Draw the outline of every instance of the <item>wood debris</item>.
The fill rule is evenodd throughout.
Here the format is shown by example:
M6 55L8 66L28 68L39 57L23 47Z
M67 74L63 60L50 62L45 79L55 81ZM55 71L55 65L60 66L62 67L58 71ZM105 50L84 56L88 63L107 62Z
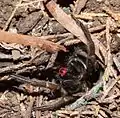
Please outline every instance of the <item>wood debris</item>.
M77 0L75 4L75 7L73 13L75 14L79 14L81 12L82 8L84 8L85 5L88 0Z
M120 114L119 112L120 106L120 64L120 27L119 23L120 19L120 4L119 0L106 0L108 1L100 0L35 0L21 0L17 1L9 0L10 1L0 0L0 73L0 117L23 118L32 118L34 117L39 118L50 117L71 118L69 117L78 118L94 117L103 118L111 117L109 118L119 118Z
M63 46L61 46L52 42L42 39L41 39L37 37L35 37L24 35L11 33L3 31L0 31L0 42L13 43L21 44L27 46L31 46L40 48L44 50L47 50L49 52L54 52L59 51L61 50L66 51L65 47Z

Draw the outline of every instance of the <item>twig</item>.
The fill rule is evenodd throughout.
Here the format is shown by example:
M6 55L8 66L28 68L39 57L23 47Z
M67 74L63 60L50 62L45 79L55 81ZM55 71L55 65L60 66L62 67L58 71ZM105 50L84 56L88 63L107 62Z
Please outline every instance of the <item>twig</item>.
M99 25L101 26L92 27L94 28L89 28L89 32L91 33L98 32L105 29L105 25Z
M108 7L103 7L103 10L107 13L113 18L117 21L120 22L120 13L115 12Z
M14 16L14 15L17 10L19 6L22 2L22 0L19 0L19 2L16 6L11 15L6 23L4 29L3 27L4 32L8 27L11 21Z
M41 41L41 38L31 36L18 34L11 33L3 31L0 31L0 42L12 43L16 43L25 45L26 46L32 46L40 48L48 51L49 52L54 52L59 51L61 50L66 51L65 47L54 43L50 41L49 41L42 39Z
M36 59L40 58L43 54L44 56L46 52L44 51L40 51L40 52L33 56L33 57L28 63L28 64L32 64L35 63ZM49 59L49 55L48 57L45 61L45 57L44 59L44 62L43 63Z
M75 18L79 19L88 20L93 20L93 17L88 15L86 15L82 14L84 15L80 14L78 15L74 14Z
M59 37L60 39L65 38L66 38L70 36L74 36L70 33L65 33L63 34L52 35L42 36L40 34L40 38L46 40L54 41L58 41ZM39 37L39 34L37 34L35 35ZM57 40L57 38L58 38L58 39Z
M110 30L110 26L111 18L108 17L107 19L106 28L106 35L107 45L107 49L108 53L107 51L108 55L106 60L106 64L108 67L108 69L111 65L111 52L110 47L111 41Z
M0 74L3 74L8 73L6 74L11 73L17 71L16 73L19 73L23 71L24 73L26 69L27 70L28 69L29 70L33 68L37 68L34 66L31 67L31 66L34 62L35 65L37 63L39 65L45 62L49 59L49 55L44 56L44 54L42 52L46 52L45 51L41 51L41 52L41 55L40 53L39 58L42 54L42 57L38 60L36 59L37 57L34 58L29 61L24 63L25 64L21 63L16 65L12 65L1 68L0 69Z
M52 67L53 66L58 54L58 52L57 52L53 54L52 54L47 65L46 69L48 69Z
M73 39L73 40L66 41L64 44L66 46L70 46L71 45L80 43L81 41L77 39Z
M120 79L120 77L118 77L118 78L112 81L112 83L111 83L109 88L107 90L106 88L106 92L105 90L101 99L102 102L108 94L109 92L115 85Z
M103 110L99 110L99 114L101 114L104 118L108 118L108 117L104 111Z
M71 117L77 116L79 114L79 111L70 111L70 110L66 110L66 109L58 110L56 111L56 114L57 116L62 117L63 116L64 118L70 118ZM65 116L65 117L64 117Z
M31 114L33 106L35 99L34 97L30 96L30 102L26 111L26 113L24 118L31 118Z
M88 0L77 0L75 4L75 7L73 13L75 14L79 14L81 11L85 6Z
M26 72L32 72L30 71L36 69L36 66L29 66L24 68L23 68L17 71L16 74L20 74Z
M76 98L77 97L67 96L65 97L61 97L55 100L50 101L47 105L44 105L40 107L35 107L34 110L46 111L47 110L55 110L63 106L64 106L70 102L75 100Z
M117 70L115 70L111 65L110 70L110 71L113 75L116 80L118 76L117 74Z
M85 12L81 12L81 15L85 16L83 15L87 16L96 17L106 17L109 16L105 13L95 13L93 12L89 13ZM77 15L76 14L76 16L77 16Z
M68 106L68 109L73 110L87 104L89 100L92 100L90 99L95 98L101 94L99 93L101 89L103 86L103 82L102 81L100 82L89 91L84 95L77 100L75 102Z
M2 53L0 53L0 60L13 60L13 56L8 54L9 55ZM30 55L20 55L20 58L17 58L21 60L27 59L30 59Z
M21 64L8 66L6 67L0 68L0 74L8 73L13 72L16 70L18 70L22 68L27 66L27 64L25 64L19 63Z
M79 19L80 17L80 19L89 20L94 20L94 17L105 17L109 16L105 13L93 13L81 12L81 14L74 14L75 17Z
M110 49L111 39L110 32L110 28L112 21L111 23L111 18L108 17L106 25L106 33L107 47L107 54L108 52L106 61L107 67L105 70L103 77L104 84L106 83L106 79L107 81L108 79L111 71L116 80L114 81L112 82L114 83L111 83L109 88L107 89L105 89L105 84L104 87L104 93L102 94L104 94L101 99L101 101L104 100L106 96L107 96L109 92L114 86L119 79L119 78L120 77L116 78L116 74L114 74L112 64L112 58Z
M114 54L113 59L113 60L119 72L120 72L120 63L116 56Z
M95 46L95 53L99 58L104 63L103 61L103 58L105 58L106 57L106 47L103 45L102 42L100 42L97 38L98 37L92 36L92 39L93 39ZM101 56L101 54L103 55ZM102 57L104 57L102 58ZM101 53L100 53L101 52Z
M28 3L23 3L16 6L20 7L26 7L27 6L35 3L45 1L43 0L35 0L33 1L32 1Z
M36 101L36 107L40 107L42 103L43 96L41 95L39 96L37 96ZM40 118L41 116L41 112L37 110L36 111L36 118Z
M113 95L104 99L105 100L99 102L103 103L112 103L114 100L115 99L118 97L120 97L120 94L116 94L118 95ZM118 81L119 81L119 80L118 79ZM113 81L113 83L114 83L114 82ZM113 85L113 84L112 83L112 85Z
M48 88L52 90L57 90L59 87L60 86L54 83L50 82L49 82L42 80L33 79L29 79L25 77L18 75L10 75L11 78L14 79L19 82L23 83L27 83L32 85L35 86L43 87Z
M110 20L111 20L108 16L106 23L106 33L107 47L107 55L105 59L105 62L107 66L104 73L103 77L104 85L104 93L106 89L106 81L108 80L110 73L111 62L111 58L110 45L111 41L110 30Z

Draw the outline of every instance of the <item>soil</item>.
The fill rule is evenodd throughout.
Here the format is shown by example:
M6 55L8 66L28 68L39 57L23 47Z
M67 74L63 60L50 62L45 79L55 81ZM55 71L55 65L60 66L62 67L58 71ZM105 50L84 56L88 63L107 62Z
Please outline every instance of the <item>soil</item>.
M38 4L38 2L34 3L35 4L19 7L18 8L13 17L6 31L11 31L13 32L14 30L18 33L29 35L41 36L46 35L55 35L59 34L68 33L68 31L54 19L51 15L46 9L44 14L43 11L45 9L42 5L42 3ZM5 85L2 89L1 87L0 102L0 117L3 118L20 118L25 117L26 109L28 110L28 107L31 102L31 95L22 92L15 89L15 87L12 88ZM88 1L85 6L82 10L82 12L95 13L105 13L104 9L102 8L106 6L108 7L114 11L119 13L120 9L120 0L88 0ZM12 73L18 73L26 77L33 77L37 78L42 76L41 75L41 70L44 70L46 65L49 59L50 55L49 56L45 53L44 57L43 58L44 62L42 65L40 61L36 59L31 67L22 68L20 71L16 71ZM10 17L15 7L18 3L18 0L0 0L0 28L1 30L5 27L6 23ZM120 105L116 106L115 108L116 102L117 100L118 104L120 104L118 100L120 99L120 98L115 100L114 101L115 105L112 104L114 103L109 104L106 108L108 108L108 110L104 109L105 110L102 109L102 105L100 106L97 104L96 106L89 108L90 106L83 107L82 108L77 110L83 112L84 110L85 109L91 111L96 108L96 113L98 108L103 110L104 112L103 114L98 117L104 117L104 114L110 114L106 117L111 117L117 118L117 116L120 116ZM111 53L118 56L118 60L120 60L120 56L119 52L120 48L120 37L116 32L112 34ZM51 94L50 90L46 90L45 89L47 96L42 94L33 96L34 99L35 97L34 106L37 106L39 103L36 102L43 102L38 106L46 104L49 100L55 98L55 96ZM94 17L93 20L83 20L83 23L87 24L89 29L90 28L94 28L93 27L106 24L106 17ZM54 111L46 111L38 113L38 112L33 110L30 118L34 118L39 114L41 118L47 118L58 117L62 118L62 114L61 117L60 117L60 113L56 114L58 113ZM58 3L62 9L67 8L68 12L72 12L72 10L70 6L70 4L74 5L72 0L64 2L66 1L62 0L58 0L57 4ZM28 54L32 57L31 58L35 56L34 50L30 49L30 47L22 47L16 46L16 49L19 50L21 49L24 56ZM2 60L0 63L4 65L5 66L0 66L1 69L1 67L5 67L11 65L27 62L30 59L28 58L24 60L21 60L13 61L6 62ZM14 46L7 46L1 47L1 44L0 46L0 52L5 52L3 53L12 55L12 51ZM31 86L29 86L21 85L20 87L25 89L27 92L27 90L31 91L33 90L38 91L37 87L31 89ZM82 117L96 117L93 113L89 114L91 113L85 114L83 113ZM105 34L100 37L101 42L103 42L105 46L106 45L105 36ZM4 79L4 77L9 75L5 73L1 75L1 79ZM68 112L68 114L63 113L64 115L63 117L67 116L70 117ZM98 36L100 32L96 32L98 33L92 34ZM119 89L115 89L118 91L116 91L120 96ZM28 0L24 0L24 3L28 3ZM15 85L17 83L11 83L11 84ZM75 117L79 117L78 113ZM113 117L111 114L111 112L113 112ZM51 76L49 72L45 74L49 74ZM114 108L110 108L110 105L112 107ZM43 75L42 77L45 78ZM119 75L119 70L118 73Z

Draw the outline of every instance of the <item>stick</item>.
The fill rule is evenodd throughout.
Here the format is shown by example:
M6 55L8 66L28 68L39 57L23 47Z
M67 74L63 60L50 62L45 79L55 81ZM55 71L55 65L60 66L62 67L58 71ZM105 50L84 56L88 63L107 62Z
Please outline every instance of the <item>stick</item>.
M32 80L29 79L25 77L18 75L10 75L11 78L19 82L24 83L30 84L34 86L36 86L48 88L52 90L57 90L59 87L59 85L51 82L47 82L43 80L32 79Z
M103 96L101 98L101 103L103 101L110 91L120 79L119 75L117 79L116 77L115 81L114 79L108 88L107 88L105 92L104 90Z
M49 52L56 52L61 50L66 51L65 47L58 44L54 43L50 41L49 41L39 38L32 36L17 34L7 32L3 31L0 31L0 42L13 43L22 44L26 46L31 46L40 48Z
M76 97L68 96L64 96L66 97L61 97L54 100L51 100L48 104L40 106L41 107L34 107L34 110L46 111L49 110L55 110L63 106L64 106L70 102L76 100Z
M88 0L77 0L75 6L73 13L75 14L79 14L81 11L85 6Z
M34 104L35 98L31 96L30 97L30 103L28 105L28 109L27 107L26 113L24 117L25 118L31 118L32 114L32 109Z
M73 110L82 106L88 103L88 101L92 99L93 98L95 98L101 94L99 93L101 88L102 88L103 84L102 80L101 82L100 82L89 91L84 95L75 101L75 102L68 106L68 109Z

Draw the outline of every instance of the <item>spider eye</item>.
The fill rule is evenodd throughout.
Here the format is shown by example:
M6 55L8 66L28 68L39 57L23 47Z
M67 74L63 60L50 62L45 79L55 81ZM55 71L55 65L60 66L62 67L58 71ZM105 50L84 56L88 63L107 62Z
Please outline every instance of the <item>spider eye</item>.
M62 77L66 75L67 71L67 68L66 67L62 67L59 69L59 73Z

